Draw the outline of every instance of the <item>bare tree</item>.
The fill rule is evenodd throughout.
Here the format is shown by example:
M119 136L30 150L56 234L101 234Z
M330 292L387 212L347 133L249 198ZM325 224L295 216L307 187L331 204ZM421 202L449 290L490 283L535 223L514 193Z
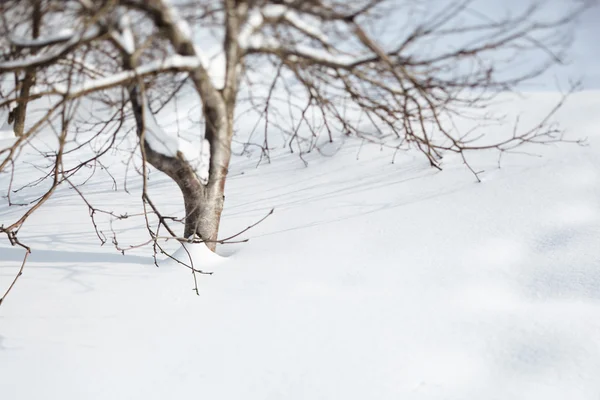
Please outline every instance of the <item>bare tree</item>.
M144 184L148 173L146 163L169 176L182 190L186 216L163 216L144 190L144 215L152 214L158 218L158 228L148 228L155 246L161 235L206 243L212 251L220 241L218 235L237 115L254 111L257 123L241 140L246 150L253 142L268 159L271 132L280 133L289 149L301 155L316 148L321 139L331 140L340 133L400 149L418 149L436 169L444 153L458 153L470 169L465 154L471 150L494 149L502 153L526 143L561 141L560 131L549 122L552 114L531 129L514 131L511 137L480 143L480 131L460 131L454 122L461 118L487 119L487 106L502 92L519 90L522 84L543 74L552 64L561 63L568 44L569 30L579 12L593 3L588 0L556 17L538 2L498 17L481 13L476 0L445 1L323 0L101 0L5 0L1 2L2 28L0 74L17 76L18 83L0 102L0 108L17 102L18 138L8 147L0 150L0 172L13 173L21 150L45 127L57 127L56 149L48 158L45 178L53 181L45 195L34 201L18 221L4 223L0 229L17 245L17 234L27 217L45 202L59 184L70 184L83 166L96 165L116 143L119 132L127 131L128 121L135 120ZM186 155L178 138L166 133L156 119L156 110L171 103L184 88L193 88L199 100L197 141L209 147L206 171ZM94 156L67 167L63 160L64 152L74 153L83 146L64 146L78 139L77 108L86 98L101 102L109 112L92 127L104 141ZM47 100L47 113L24 121L27 102ZM170 224L179 219L185 224L182 238ZM86 201L92 217L101 211ZM218 69L210 57L221 60Z

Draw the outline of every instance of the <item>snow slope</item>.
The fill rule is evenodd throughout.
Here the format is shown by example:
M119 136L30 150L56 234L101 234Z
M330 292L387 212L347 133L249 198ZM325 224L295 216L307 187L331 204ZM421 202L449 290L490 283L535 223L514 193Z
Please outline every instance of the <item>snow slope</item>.
M0 310L0 398L13 400L42 398L79 399L385 399L598 399L600 395L600 149L600 92L577 93L558 117L573 137L588 137L589 146L564 145L529 148L544 157L517 155L505 157L500 170L492 153L472 156L475 163L487 171L479 184L457 158L447 157L444 172L435 172L419 154L398 154L392 165L392 152L350 141L330 145L334 158L308 154L308 169L296 155L275 154L271 164L255 169L256 159L235 158L227 185L223 237L239 231L275 208L275 214L248 232L249 243L220 248L227 257L197 258L198 266L215 274L199 277L200 296L195 296L190 271L168 262L156 269L148 249L123 256L108 246L99 247L84 205L71 191L61 187L54 199L35 214L22 233L22 239L35 249L22 277ZM138 200L137 195L111 192L109 179L86 189L90 196L119 208ZM0 241L0 290L10 283L23 254ZM151 179L152 189L165 205L180 210L181 202L172 184L162 177ZM534 114L556 99L548 93L528 98L525 109ZM1 222L17 214L0 201ZM145 234L140 227L122 232L128 238ZM7 176L0 176L0 187L7 185Z

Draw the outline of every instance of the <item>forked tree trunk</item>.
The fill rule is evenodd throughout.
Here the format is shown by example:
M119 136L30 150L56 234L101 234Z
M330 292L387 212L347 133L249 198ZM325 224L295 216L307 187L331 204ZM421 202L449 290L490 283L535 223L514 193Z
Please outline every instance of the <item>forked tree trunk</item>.
M170 157L155 151L145 140L143 144L146 161L155 168L169 176L179 187L183 196L186 214L185 221L184 237L188 238L195 236L204 241L209 249L215 251L217 243L220 220L224 203L224 189L231 153L230 149L232 134L232 118L226 117L233 114L226 111L222 102L216 110L205 109L206 127L205 138L210 142L210 166L208 183L203 185L196 172L179 151L176 157ZM133 86L130 90L130 97L138 129L138 135L142 136L143 122L143 110L137 87Z
M194 234L202 239L212 251L216 249L220 221L224 203L224 189L231 153L231 144L233 132L233 111L235 106L238 80L239 47L237 41L239 30L238 6L239 0L227 0L225 6L227 31L225 36L226 70L225 85L223 90L217 90L213 85L207 71L202 65L189 73L203 104L203 115L205 123L205 138L210 146L209 178L207 184L203 185L195 172L179 151L176 157L167 157L152 150L148 144L144 142L146 161L172 178L179 186L183 194L186 212L184 235L188 238ZM157 25L161 27L165 36L171 43L178 54L186 56L197 56L194 45L174 21L169 6L164 2L148 0L155 9L152 15ZM138 93L130 93L134 110L140 107ZM135 111L138 122L138 134L142 134L143 121L141 112ZM134 65L129 54L123 54L126 68L131 70Z

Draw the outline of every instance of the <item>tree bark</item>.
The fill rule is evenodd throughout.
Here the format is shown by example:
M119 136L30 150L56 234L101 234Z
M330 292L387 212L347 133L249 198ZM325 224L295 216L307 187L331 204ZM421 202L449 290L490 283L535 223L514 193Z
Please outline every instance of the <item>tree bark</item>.
M13 112L12 118L14 119L14 124L13 129L16 136L22 136L24 131L27 107L31 88L35 84L36 74L35 69L26 69L24 78L19 82L20 86L19 100L17 105ZM32 35L33 39L38 38L40 34L41 18L42 20L41 0L32 0L31 3L33 7L32 18ZM36 50L32 50L32 54L36 54Z

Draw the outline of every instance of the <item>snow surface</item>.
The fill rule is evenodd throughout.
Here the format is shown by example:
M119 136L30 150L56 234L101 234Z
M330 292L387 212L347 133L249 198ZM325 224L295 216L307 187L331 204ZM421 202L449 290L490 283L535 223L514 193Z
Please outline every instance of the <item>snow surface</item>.
M307 154L308 169L296 155L273 153L271 164L255 169L256 159L234 158L228 180L221 236L230 236L264 216L273 206L276 213L241 237L250 238L248 244L221 246L222 257L210 257L194 246L196 267L215 274L199 277L200 296L194 295L191 270L166 262L157 269L147 248L122 256L108 246L99 247L84 203L67 187L58 188L54 198L30 219L19 235L34 249L23 276L0 309L0 398L13 400L42 398L81 399L358 399L528 399L598 399L600 395L600 218L600 92L583 92L574 96L559 116L574 138L589 137L589 146L562 145L527 148L544 156L506 155L500 170L492 153L472 155L473 163L487 171L479 185L457 157L446 156L443 173L434 171L418 153L398 154L392 165L392 151L351 141L333 143L321 150L335 157ZM130 187L131 194L111 191L112 181L107 177L83 188L89 198L121 210L137 209L140 187ZM181 211L182 203L175 186L163 176L152 174L149 187L162 206ZM10 247L0 241L0 291L10 283L22 258L22 250ZM539 116L558 98L546 92L502 107ZM123 241L139 239L145 230L142 222L122 231ZM9 207L0 199L0 222L12 220L23 208ZM110 171L121 179L124 167L116 161ZM6 187L9 175L0 175L0 187Z
M0 108L0 140L6 137L14 137L14 130L11 124L8 123L8 110L3 108Z

